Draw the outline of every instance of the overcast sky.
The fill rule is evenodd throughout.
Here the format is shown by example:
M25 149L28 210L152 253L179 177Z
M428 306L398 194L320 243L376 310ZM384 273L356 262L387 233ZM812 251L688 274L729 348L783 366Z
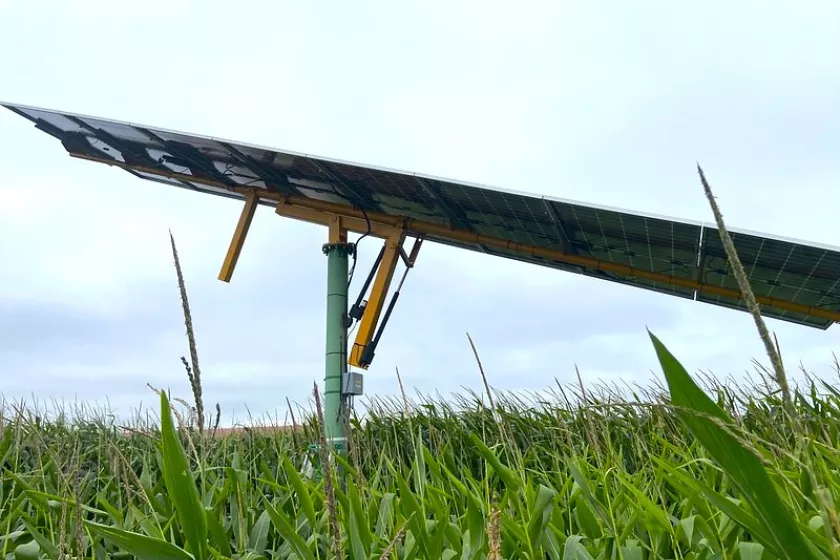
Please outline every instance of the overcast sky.
M705 2L689 9L680 3L488 2L213 2L150 1L129 8L110 2L0 2L0 99L202 134L553 196L694 220L712 221L694 166L702 163L730 226L838 245L840 114L840 6L835 2ZM70 159L59 143L9 111L0 112L0 253L4 263L0 291L0 391L6 398L106 402L121 415L155 402L146 382L188 398L188 383L179 360L187 349L167 230L175 234L191 299L208 407L219 400L227 417L284 413L286 396L303 404L323 374L326 260L321 251L326 229L279 218L268 207L259 209L232 284L215 279L241 207L232 201L142 181L114 168ZM645 329L655 332L689 368L740 376L756 357L766 362L751 319L743 313L426 243L365 380L367 394L395 394L397 366L406 385L424 393L479 389L481 381L465 333L471 333L494 387L536 390L574 379L576 364L586 382L643 381L660 372ZM799 364L828 377L840 334L771 321L791 369ZM379 249L374 240L361 243L359 269L363 274Z

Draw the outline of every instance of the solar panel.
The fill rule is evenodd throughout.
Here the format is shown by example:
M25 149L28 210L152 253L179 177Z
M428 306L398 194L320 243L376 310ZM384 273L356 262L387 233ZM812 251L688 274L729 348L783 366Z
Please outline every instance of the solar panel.
M716 228L703 224L503 190L414 173L408 173L123 122L11 104L1 104L60 140L70 155L120 167L137 177L199 192L240 199L256 188L260 204L273 205L284 196L410 219L409 234L432 241L726 307L744 309ZM733 239L766 316L824 329L840 319L840 250L734 230Z

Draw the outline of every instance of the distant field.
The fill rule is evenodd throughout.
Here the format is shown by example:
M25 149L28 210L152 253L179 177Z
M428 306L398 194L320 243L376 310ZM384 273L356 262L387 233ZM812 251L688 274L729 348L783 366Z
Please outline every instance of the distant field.
M122 436L114 426L87 422L37 424L24 413L3 417L0 453L4 467L0 491L0 545L7 560L138 557L151 559L228 558L333 558L337 548L342 558L384 558L743 559L836 557L838 529L834 507L840 488L838 441L840 434L840 394L831 386L817 382L794 395L800 423L794 424L779 396L759 387L706 386L706 392L732 420L712 420L709 409L689 429L669 404L667 389L652 388L629 398L603 387L555 389L549 403L495 394L492 408L486 395L467 395L455 406L440 402L380 402L363 425L355 422L343 488L333 471L330 491L318 468L318 456L306 450L318 436L316 419L304 419L300 430L248 430L202 438L196 431L177 430L178 418L164 414L163 432ZM742 492L744 482L778 498L778 507ZM742 456L745 451L766 475L770 493ZM716 429L718 448L702 445L698 433ZM797 557L784 554L797 538L808 544ZM720 459L721 449L745 472L731 472L732 464Z

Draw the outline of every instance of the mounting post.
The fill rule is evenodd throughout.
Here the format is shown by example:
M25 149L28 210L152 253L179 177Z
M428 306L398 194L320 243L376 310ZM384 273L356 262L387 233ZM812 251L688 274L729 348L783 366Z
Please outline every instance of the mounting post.
M343 395L343 383L347 368L348 281L348 256L354 248L347 241L347 231L340 217L336 216L329 221L329 242L323 246L323 251L328 260L325 373L324 390L325 399L324 410L324 428L327 444L341 453L345 448L345 418L348 412Z

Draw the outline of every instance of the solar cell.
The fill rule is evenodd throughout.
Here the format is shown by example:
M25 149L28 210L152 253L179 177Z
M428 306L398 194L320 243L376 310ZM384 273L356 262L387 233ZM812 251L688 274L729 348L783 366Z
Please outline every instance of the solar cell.
M2 104L58 139L72 156L117 166L143 179L215 195L244 199L249 190L257 190L260 204L275 205L281 197L290 197L313 208L326 204L338 211L371 213L404 219L409 234L441 243L722 306L743 309L738 289L716 229L702 224L502 190L413 173L402 172L117 121L9 104ZM766 316L824 329L840 318L840 250L735 230L732 237Z
M837 286L840 281L840 253L835 249L731 229L730 233L755 295L796 302L811 307L836 311L840 309L840 291ZM700 258L700 279L703 283L726 288L737 289L737 283L716 228L705 228ZM769 308L765 313L779 319L803 323L826 329L832 321L786 310ZM699 301L743 309L743 304L716 295L701 293L697 295Z

